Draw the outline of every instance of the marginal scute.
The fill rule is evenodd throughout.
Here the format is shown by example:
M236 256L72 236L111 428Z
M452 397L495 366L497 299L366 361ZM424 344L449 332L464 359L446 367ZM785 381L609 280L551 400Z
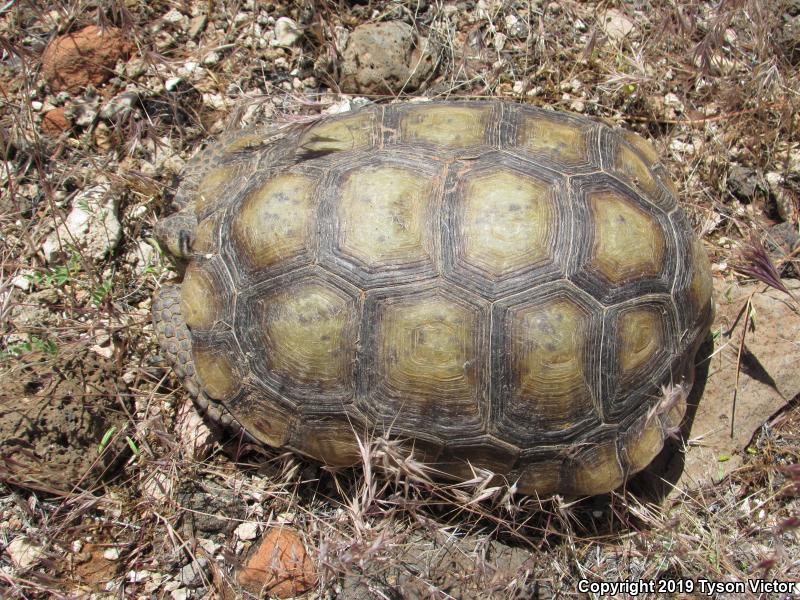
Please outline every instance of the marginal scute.
M237 419L242 426L262 443L275 447L280 447L288 443L296 418L288 409L281 405L272 392L263 388L251 388L240 398L236 399L235 406Z
M631 149L627 144L619 143L616 150L613 167L616 172L621 175L623 179L642 190L654 201L659 195L659 189L657 181L652 172L648 164L640 157L638 153Z
M240 175L239 171L235 166L229 165L224 165L213 169L204 175L197 186L195 196L195 212L198 216L202 216L208 209L217 207L226 199L225 194L230 184Z
M664 269L666 244L664 233L656 219L625 196L617 192L609 190L589 193L587 199L594 229L592 253L592 266L610 283L619 285L646 278L658 277Z
M400 127L402 140L407 143L420 142L455 148L479 145L483 143L485 139L490 112L489 106L475 107L452 105L446 106L424 105L404 111L400 119Z
M315 181L306 175L286 173L267 180L264 184L250 192L232 219L231 233L240 255L253 270L266 269L302 254L308 247L312 222L317 204L313 193Z
M533 462L524 467L516 483L519 492L525 494L532 494L542 498L550 497L560 489L560 473L563 460L551 459Z
M448 446L435 467L457 478L466 480L483 475L480 471L488 471L500 475L508 473L518 458L519 450L489 436L482 436L481 438L460 440ZM500 483L499 478L496 483Z
M621 130L620 133L625 140L639 151L644 158L648 166L652 167L653 166L659 164L660 160L658 154L653 146L648 140L637 134L628 130Z
M264 142L265 138L265 132L261 131L254 132L236 135L231 139L225 143L223 153L229 156L237 152L261 146Z
M308 129L301 137L298 146L301 151L310 154L324 154L347 151L362 150L370 146L374 119L374 114L370 112L363 112L336 119L326 119Z
M610 491L620 486L624 480L624 472L620 463L616 444L614 440L599 442L589 442L573 457L565 461L561 471L564 492L578 496L590 496Z
M698 319L705 314L708 309L711 302L713 286L711 276L710 263L707 254L699 240L695 238L692 241L691 257L692 271L692 276L689 289L689 295L692 308Z
M206 394L216 400L226 400L232 397L240 387L240 377L229 355L225 352L193 344L192 353L196 374Z
M616 330L619 366L622 376L628 376L637 372L647 365L650 361L665 345L664 332L661 316L658 310L650 305L643 307L636 307L623 311L618 318Z
M258 325L261 329L266 358L270 369L280 381L289 395L298 388L320 393L350 396L354 387L353 372L355 356L357 309L352 299L340 290L324 282L312 279L284 288L279 288L259 302Z
M437 424L451 427L478 419L478 396L481 392L481 355L483 340L482 315L474 308L458 302L453 298L434 291L428 294L386 298L378 305L374 325L377 339L376 376L388 397L380 399L381 406L375 407L391 421L393 410L417 416L418 421L434 431Z
M541 156L555 163L571 165L589 162L589 155L585 128L575 124L562 122L552 121L540 115L522 117L518 130L517 145L528 150L536 156Z
M219 318L221 306L219 294L222 292L220 282L216 280L212 273L205 269L202 262L194 261L187 268L181 288L181 313L188 327L192 330L210 330Z
M331 467L347 467L359 463L361 459L357 435L362 433L356 424L344 419L331 419L323 421L305 422L301 432L294 435L290 442L292 446L301 452L318 460Z
M202 254L207 254L215 251L217 246L216 239L217 228L219 221L219 213L214 213L199 222L195 230L195 234L192 246L193 253Z
M645 415L632 425L628 431L623 434L623 446L629 467L629 474L635 473L645 468L663 448L663 430L657 415L650 413Z
M503 169L495 172L469 177L464 185L460 236L465 260L479 268L493 278L499 278L524 268L551 260L556 214L550 185L546 182L531 178L509 170Z
M409 169L397 167L363 167L354 170L347 175L338 194L337 220L338 226L337 237L340 249L370 269L391 265L401 266L431 260L433 245L430 221L428 214L432 194L431 179Z

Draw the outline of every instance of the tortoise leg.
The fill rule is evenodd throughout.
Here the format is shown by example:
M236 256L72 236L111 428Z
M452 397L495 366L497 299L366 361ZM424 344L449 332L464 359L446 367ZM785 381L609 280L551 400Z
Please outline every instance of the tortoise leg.
M197 379L192 356L190 332L181 314L180 297L180 285L167 284L155 293L152 306L152 313L156 337L162 352L185 387L191 394L200 410L207 415L210 420L220 425L234 429L237 434L243 429L223 405L209 398L202 390Z

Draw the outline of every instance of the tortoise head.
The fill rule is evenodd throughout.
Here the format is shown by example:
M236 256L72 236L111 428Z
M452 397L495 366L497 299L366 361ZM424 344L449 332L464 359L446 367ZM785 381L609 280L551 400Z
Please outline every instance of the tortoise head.
M186 210L174 214L157 222L154 230L155 236L160 246L178 263L186 263L191 257L197 222L194 211Z

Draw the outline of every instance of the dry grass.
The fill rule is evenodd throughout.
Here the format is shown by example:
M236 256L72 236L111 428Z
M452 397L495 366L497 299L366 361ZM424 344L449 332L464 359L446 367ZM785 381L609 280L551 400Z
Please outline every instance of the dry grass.
M499 97L585 113L636 129L655 143L714 262L715 276L733 280L737 247L754 232L761 238L779 219L780 202L796 212L800 198L799 55L800 25L788 25L797 2L652 3L647 10L623 9L636 30L627 39L609 40L600 17L607 3L466 2L456 10L440 0L354 3L318 0L303 7L290 3L255 10L253 2L18 2L0 7L0 153L0 228L0 372L14 378L33 362L56 370L66 349L93 347L109 356L109 375L126 381L128 418L114 434L127 450L125 467L114 481L88 478L79 489L48 490L56 495L15 486L0 486L0 548L21 535L40 548L39 565L28 571L13 568L7 554L0 555L0 593L13 597L87 597L112 591L117 597L162 595L188 557L216 557L207 575L212 597L231 597L232 571L250 542L237 542L233 531L241 522L291 523L314 550L321 581L308 597L443 598L578 597L578 581L678 578L741 581L758 576L794 581L800 577L797 500L800 488L800 404L763 426L743 467L725 479L658 504L627 491L581 501L540 500L515 494L482 471L463 484L441 483L421 465L399 454L393 441L378 437L362 443L363 469L333 472L284 453L229 444L197 463L176 432L175 418L186 397L157 358L148 315L152 291L171 276L171 266L156 254L138 264L157 219L166 211L175 174L207 137L221 133L229 123L313 115L336 100L337 31L369 20L402 19L425 31L441 58L439 77L423 95L439 98L468 95ZM86 92L63 100L48 94L37 74L42 47L53 35L91 23L119 25L136 40L136 65L119 71L110 86L112 96L133 85L138 97L133 110L115 120L97 118L56 138L42 135L40 102L105 103L105 93ZM67 215L77 192L106 179L120 199L121 242L109 258L95 262L64 238L66 260L47 265L39 252L46 237ZM260 16L292 16L307 28L303 44L292 51L259 46L256 30L271 28ZM196 4L214 26L190 45L186 31L161 20L171 9L186 12ZM746 202L735 195L736 166L754 174L754 193ZM797 254L776 259L799 272ZM197 61L204 75L186 73L186 62ZM184 79L172 92L164 86L174 76ZM777 188L766 183L768 173L777 174ZM105 560L102 553L114 549L119 558ZM211 51L219 60L202 64Z

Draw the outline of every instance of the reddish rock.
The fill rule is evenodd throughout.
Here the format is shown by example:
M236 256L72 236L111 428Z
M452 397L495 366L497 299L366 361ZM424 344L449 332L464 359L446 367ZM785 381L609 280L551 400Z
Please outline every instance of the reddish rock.
M238 583L253 594L262 594L280 598L289 598L304 592L317 584L317 574L312 560L308 554L302 541L295 531L285 526L278 526L268 530L257 547L250 554L245 564L239 571L237 577Z
M54 92L65 90L73 93L90 84L97 86L111 78L117 60L127 58L132 49L132 45L125 37L120 29L89 26L81 30L58 37L49 44L42 55L42 75Z
M62 107L51 110L44 114L41 126L41 129L44 134L49 136L56 137L70 128L70 125L65 115L65 109Z

